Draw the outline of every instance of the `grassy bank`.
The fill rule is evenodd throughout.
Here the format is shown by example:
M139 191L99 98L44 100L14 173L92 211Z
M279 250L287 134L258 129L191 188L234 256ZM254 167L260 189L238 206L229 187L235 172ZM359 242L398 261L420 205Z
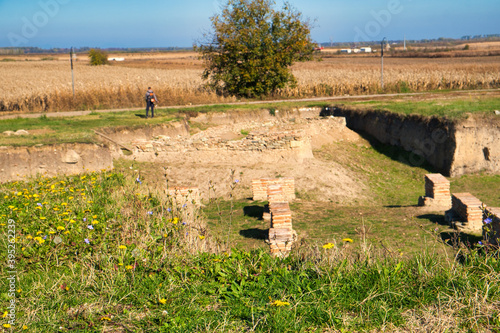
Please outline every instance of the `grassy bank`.
M77 142L83 143L96 142L97 138L93 130L98 130L104 128L118 128L131 129L148 126L153 126L191 117L195 117L200 113L223 112L238 112L250 110L290 110L302 107L317 107L321 108L331 106L332 102L295 102L291 101L280 103L253 104L236 106L232 105L223 105L201 106L178 109L173 108L156 110L154 119L145 119L145 112L139 111L107 112L94 112L86 116L63 117L49 117L4 119L0 121L0 132L26 130L31 134L22 136L0 134L0 144L6 146L30 146L38 144L51 144ZM486 117L499 118L494 114L494 110L500 110L500 98L487 96L481 97L476 95L467 97L461 96L450 96L446 93L441 93L433 96L431 101L424 99L415 101L410 97L400 100L393 99L374 101L341 101L343 106L374 110L380 109L403 114L417 114L427 116L447 117L451 119L464 119L469 112Z
M444 331L489 331L500 325L500 260L485 247L461 248L450 257L423 250L413 255L401 255L390 248L379 247L371 236L342 241L339 237L334 248L323 248L323 242L302 244L285 260L270 258L266 250L227 249L226 244L215 242L219 234L210 227L206 229L199 213L189 214L186 207L175 208L167 196L150 192L144 179L133 174L105 171L74 177L46 178L0 185L1 261L7 262L8 225L14 225L16 237L14 267L2 267L2 276L8 276L11 269L16 269L18 279L15 284L16 314L15 329L23 327L29 332L66 331L94 332L99 331L128 332L288 332L397 330ZM7 332L10 295L3 292L1 310L8 313L1 322ZM9 281L3 278L0 282L2 290L9 290ZM443 246L436 235L427 241ZM227 223L229 217L223 213L222 223Z

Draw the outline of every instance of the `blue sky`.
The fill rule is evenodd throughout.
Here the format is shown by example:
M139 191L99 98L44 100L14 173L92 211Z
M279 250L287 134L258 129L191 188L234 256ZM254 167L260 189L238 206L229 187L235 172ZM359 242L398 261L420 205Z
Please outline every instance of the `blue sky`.
M0 0L0 47L18 46L57 47L149 47L192 46L194 41L202 36L202 32L210 29L210 17L219 11L223 0L151 0L147 1L125 0ZM443 37L459 38L464 35L495 34L500 33L500 0L306 0L291 0L290 3L306 17L316 21L312 33L313 39L318 42L362 41L387 39L429 39ZM277 6L283 3L279 0Z

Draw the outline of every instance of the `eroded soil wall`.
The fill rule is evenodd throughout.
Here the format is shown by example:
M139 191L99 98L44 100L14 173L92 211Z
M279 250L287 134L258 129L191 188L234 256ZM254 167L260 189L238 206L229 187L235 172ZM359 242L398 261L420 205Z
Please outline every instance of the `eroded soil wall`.
M358 132L367 134L382 143L400 147L412 153L408 156L401 155L399 159L403 162L415 166L422 166L426 161L440 172L447 176L458 176L464 174L470 174L482 171L500 173L500 119L475 118L471 115L466 120L451 121L447 119L414 115L409 116L383 111L373 111L332 108L332 114L345 117L349 128Z
M77 174L90 171L95 171L113 168L113 160L109 148L103 145L89 144L62 144L58 145L31 147L0 147L0 182L4 182L24 179L31 176L41 175L54 176L60 174Z

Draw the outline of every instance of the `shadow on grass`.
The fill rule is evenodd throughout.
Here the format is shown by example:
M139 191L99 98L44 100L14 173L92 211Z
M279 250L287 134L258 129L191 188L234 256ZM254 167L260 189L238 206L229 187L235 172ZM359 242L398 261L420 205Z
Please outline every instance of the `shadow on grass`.
M356 131L361 137L368 141L373 148L378 152L388 157L393 160L407 165L411 167L418 167L422 168L426 170L430 173L445 172L444 170L439 170L430 164L421 156L413 152L409 152L400 147L387 144L383 144L374 137L365 132L361 131Z
M264 240L268 237L269 229L250 228L252 229L248 229L240 230L239 234L244 237L253 239Z
M482 236L470 234L465 233L456 231L458 232L441 232L440 235L441 239L447 244L454 247L454 248L458 248L464 246L470 249L474 248L478 243L478 242L483 240Z
M445 219L444 215L440 214L426 214L422 215L416 216L416 218L430 221L430 222L445 226L449 226L449 223L445 221Z
M419 207L419 206L415 204L416 205L385 205L384 208L406 208L415 207Z
M146 119L146 115L144 114L142 114L136 113L135 116L138 117L145 119Z
M256 218L259 220L263 220L264 207L262 206L253 205L251 206L245 206L243 209L244 215L250 217Z

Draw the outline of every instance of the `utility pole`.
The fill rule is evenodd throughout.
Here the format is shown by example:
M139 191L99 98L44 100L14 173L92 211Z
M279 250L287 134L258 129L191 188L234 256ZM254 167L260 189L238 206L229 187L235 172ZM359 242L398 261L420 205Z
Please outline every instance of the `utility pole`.
M74 55L73 47L71 47L70 52L70 60L71 66L72 82L73 98L75 98L75 92L74 81L73 64L73 53Z
M381 42L381 85L382 89L384 88L383 73L383 64L384 46L384 42L386 41L386 37L385 36Z

